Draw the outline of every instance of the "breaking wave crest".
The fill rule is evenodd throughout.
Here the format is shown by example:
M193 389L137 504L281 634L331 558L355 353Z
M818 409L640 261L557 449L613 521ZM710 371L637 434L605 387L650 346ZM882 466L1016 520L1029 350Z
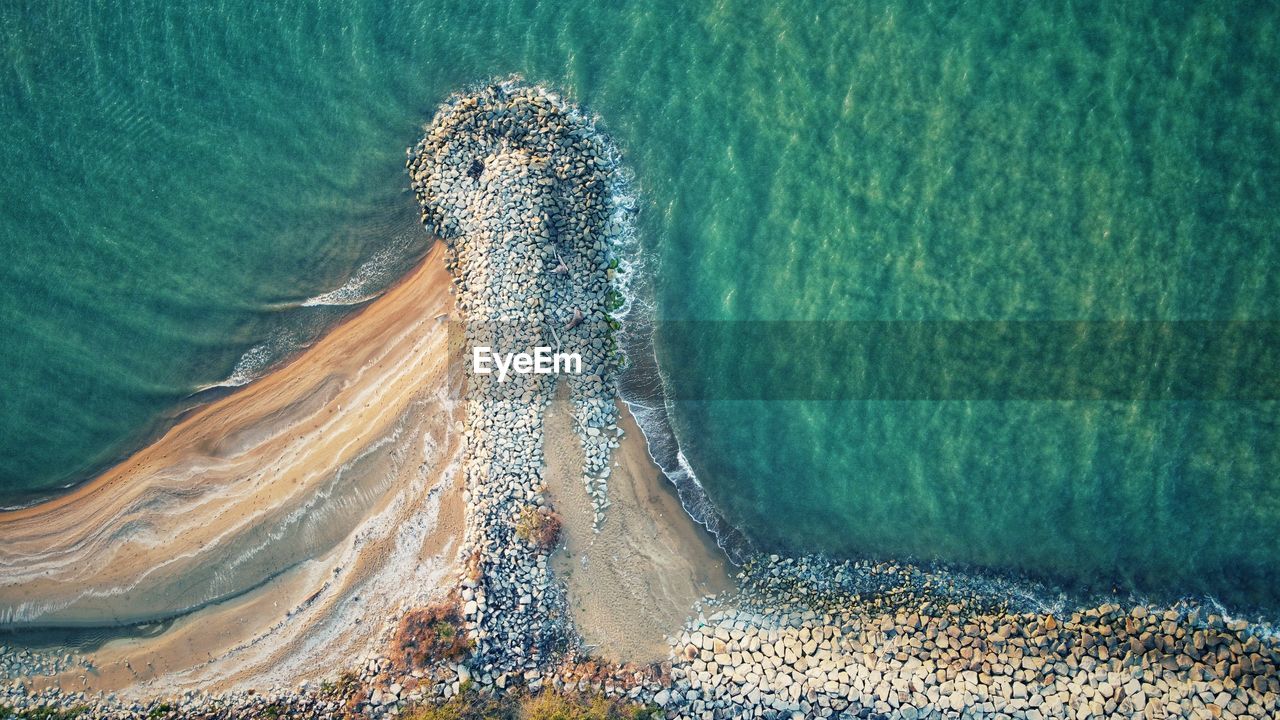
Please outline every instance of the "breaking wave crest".
M347 281L338 288L309 298L300 303L300 307L333 306L348 306L362 304L379 296L388 285L404 271L404 260L419 238L409 233L401 233L385 246L376 251L368 260L361 264Z

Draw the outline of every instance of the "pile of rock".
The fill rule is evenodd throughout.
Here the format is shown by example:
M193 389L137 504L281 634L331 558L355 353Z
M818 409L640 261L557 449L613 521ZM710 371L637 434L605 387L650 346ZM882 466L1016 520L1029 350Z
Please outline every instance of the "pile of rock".
M29 648L0 645L0 678L19 678L45 675L50 676L69 671L78 667L88 670L91 666L81 657L68 653L55 653L36 650Z
M1024 718L1272 718L1280 715L1280 647L1267 628L1229 620L1187 604L1156 612L1142 605L1127 609L1108 603L1062 616L1001 610L997 598L944 598L938 591L944 580L923 588L919 569L892 564L874 567L814 560L786 560L774 557L749 567L742 575L742 592L736 606L696 620L673 642L672 690L657 697L672 717L708 718L751 717ZM876 577L871 594L847 592L837 575L857 585Z
M617 361L607 308L611 287L610 233L617 232L610 193L615 165L612 152L586 116L547 90L509 81L451 98L439 111L421 141L410 150L407 165L427 229L447 244L459 309L465 317L466 353L482 345L494 353L533 353L538 346L581 358L581 373L565 375L586 454L584 475L599 514L607 504L605 484L616 421L614 372ZM544 666L569 643L563 592L550 576L548 549L518 536L517 523L524 513L547 505L542 477L543 413L553 395L557 375L523 374L473 374L469 361L464 458L467 512L464 552L470 557L462 588L464 622L476 645L469 675L480 684L541 686Z
M463 686L476 680L467 664L435 663L426 667L405 668L380 655L361 658L353 678L357 681L346 705L362 716L377 717L396 717L407 708L444 703L463 692ZM648 702L667 687L669 678L659 666L641 666L609 663L572 653L563 656L556 665L542 667L535 681L528 684L501 674L491 689L499 692L510 688L577 693Z
M29 689L16 684L0 694L0 720L8 720L12 717L73 717L98 720L259 720L272 717L302 720L324 720L347 716L345 702L329 693L312 692L305 689L283 693L259 694L248 691L219 695L189 692L175 698L145 701L129 700L112 695L103 696L64 692L52 689L40 691Z

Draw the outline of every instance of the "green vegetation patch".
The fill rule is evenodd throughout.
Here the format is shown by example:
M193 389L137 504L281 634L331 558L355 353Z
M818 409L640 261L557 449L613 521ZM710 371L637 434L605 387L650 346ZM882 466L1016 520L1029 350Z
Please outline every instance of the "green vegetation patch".
M521 514L516 524L516 533L519 538L542 549L549 550L555 546L559 540L562 527L562 521L559 515L547 507L527 507Z

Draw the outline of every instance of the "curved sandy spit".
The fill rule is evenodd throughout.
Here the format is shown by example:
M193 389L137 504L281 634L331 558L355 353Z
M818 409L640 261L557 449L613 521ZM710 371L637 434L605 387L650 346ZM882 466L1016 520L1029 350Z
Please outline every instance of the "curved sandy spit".
M460 333L449 332L455 311L440 244L397 284L284 367L188 416L151 445L69 494L36 506L0 514L0 629L60 626L108 627L166 618L169 626L150 637L124 635L91 649L58 675L33 679L69 691L122 691L129 696L169 696L186 691L285 690L303 681L327 679L377 653L404 610L438 599L455 581L464 517L461 480L462 383ZM567 422L550 422L548 482L565 516L567 548L559 567L568 584L576 622L586 641L614 660L658 661L699 596L729 587L726 567L704 530L681 511L673 489L647 455L643 439L624 407L621 423L628 433L615 455L614 505L600 534L593 532L589 499L581 484L581 450Z
M119 687L167 674L166 685L209 688L256 676L257 682L306 676L308 664L329 672L331 663L307 660L356 651L406 606L422 602L450 581L463 513L456 476L459 373L450 374L450 283L438 245L400 282L280 370L191 414L151 445L67 495L33 507L0 514L0 627L109 626L179 616L170 629L155 638L113 641L92 654L93 671L72 671L75 686Z

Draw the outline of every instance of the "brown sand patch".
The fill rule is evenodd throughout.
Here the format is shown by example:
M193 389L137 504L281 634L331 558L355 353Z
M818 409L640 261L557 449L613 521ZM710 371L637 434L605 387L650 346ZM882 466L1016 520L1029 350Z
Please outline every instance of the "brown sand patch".
M567 396L562 390L545 415L546 482L551 500L563 519L563 546L552 559L557 574L567 581L573 618L590 651L610 661L651 662L668 658L667 637L677 635L695 603L705 595L721 593L733 588L726 561L707 532L684 512L672 486L649 457L643 436L625 405L620 404L621 446L614 451L608 494L611 503L599 533L593 532L591 503L582 480L582 448L574 430Z
M297 679L331 675L334 657L355 658L404 607L423 602L452 582L464 515L457 471L460 375L451 374L448 322L454 308L440 245L401 281L281 369L187 416L152 444L68 494L30 508L0 514L0 626L107 625L181 615L157 637L113 640L90 654L94 670L73 670L51 681L69 689L135 687L143 692L293 684Z

